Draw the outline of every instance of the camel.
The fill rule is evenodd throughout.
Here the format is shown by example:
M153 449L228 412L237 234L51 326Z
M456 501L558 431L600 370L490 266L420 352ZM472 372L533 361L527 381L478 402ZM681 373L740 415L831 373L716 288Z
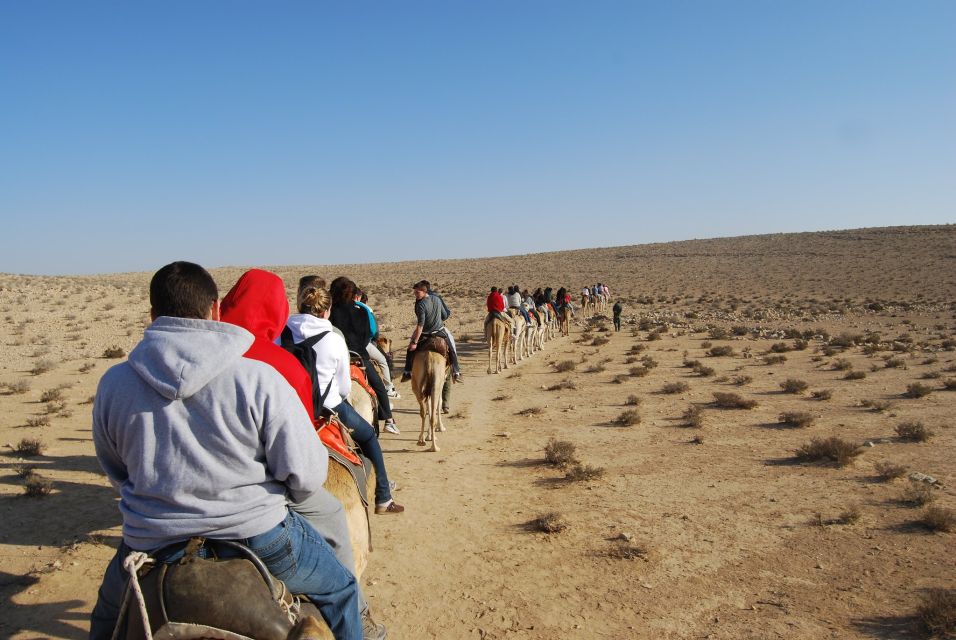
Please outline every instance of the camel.
M421 425L418 446L426 446L426 417L428 421L429 438L431 441L431 452L439 452L435 433L445 431L441 416L442 402L442 389L449 371L450 366L444 354L426 349L429 343L420 341L418 351L413 359L411 386L420 407Z
M569 336L570 321L571 315L571 308L567 305L563 305L559 312L559 319L561 334L566 337Z
M507 352L510 342L511 324L506 322L497 316L493 316L485 322L484 328L485 334L485 339L488 344L489 356L488 373L499 373L504 369L508 369ZM494 371L492 367L493 356L497 356Z
M512 319L513 324L516 328L511 337L511 349L512 363L516 365L524 358L527 352L527 333L528 325L524 317L517 308L510 308L507 313Z

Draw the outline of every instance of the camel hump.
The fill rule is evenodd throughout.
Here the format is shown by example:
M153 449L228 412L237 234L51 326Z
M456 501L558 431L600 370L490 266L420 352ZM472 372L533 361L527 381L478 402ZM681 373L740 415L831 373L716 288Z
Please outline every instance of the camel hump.
M286 640L334 640L334 636L326 624L312 616L306 616L301 619L298 622L288 635Z

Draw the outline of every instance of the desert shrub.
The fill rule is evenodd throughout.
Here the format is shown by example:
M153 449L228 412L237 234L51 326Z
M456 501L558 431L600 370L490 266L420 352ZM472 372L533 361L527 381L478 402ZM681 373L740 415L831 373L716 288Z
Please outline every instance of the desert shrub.
M730 334L726 328L720 327L711 327L708 333L709 337L714 340L721 340L729 338Z
M895 427L895 431L900 439L913 442L924 442L930 439L935 433L929 429L920 421L913 420L909 420L901 423Z
M813 390L810 395L813 399L823 401L830 400L832 397L832 390L828 389Z
M812 438L810 442L799 447L796 452L796 460L803 462L818 462L831 461L842 467L852 462L854 458L862 453L862 448L858 445L848 442L837 437Z
M630 394L626 399L624 403L627 406L637 406L641 403L641 399L635 394Z
M49 402L45 405L44 409L45 413L50 414L54 414L63 412L66 408L66 402L62 400L59 401Z
M522 378L522 374L521 370L514 369L508 377L510 379Z
M782 342L778 342L771 345L770 351L774 353L784 353L788 352L792 350L791 346Z
M888 481L902 477L906 474L907 470L905 466L888 461L879 461L874 466L877 476L884 481Z
M23 379L14 382L5 384L5 388L11 393L15 395L22 395L26 393L30 390L31 386L30 381Z
M18 455L24 457L32 457L40 455L45 451L46 445L40 440L36 438L23 438L14 446L13 451Z
M786 393L797 394L804 392L808 387L808 383L802 380L791 378L789 378L779 384L780 388Z
M592 365L585 370L586 373L598 373L603 372L607 369L603 363L597 363Z
M525 525L528 530L551 534L561 532L568 528L568 525L564 519L559 513L552 512L543 515L530 521Z
M888 410L894 406L893 402L886 400L876 400L864 399L860 401L860 406L867 408L875 412L880 413Z
M859 505L851 505L840 514L838 521L842 524L856 524L862 517L862 511Z
M682 393L688 390L690 386L685 382L680 381L676 382L672 382L664 384L661 391L666 394L673 394Z
M956 390L956 378L947 378L943 383L945 390Z
M62 389L58 388L54 388L45 391L41 394L40 401L45 403L50 402L59 401L63 399Z
M789 411L781 413L778 417L778 423L794 427L804 427L808 426L814 422L815 416L808 412L798 411Z
M934 501L936 497L931 487L925 483L911 480L909 484L901 493L899 501L903 504L915 507L924 506Z
M717 346L710 348L707 352L709 356L714 357L734 356L734 349L730 346L724 346Z
M715 369L711 367L700 365L694 368L694 372L698 375L702 377L709 377L715 375Z
M455 339L459 343L469 343L473 340L472 339L471 335L467 333L463 333Z
M865 379L867 374L863 371L848 371L843 377L844 380L858 380Z
M593 480L602 477L605 473L605 469L601 467L597 467L587 464L578 463L571 466L566 472L565 479L568 481L582 481Z
M559 467L564 467L577 462L576 455L576 445L568 441L562 441L551 438L546 445L545 450L545 460L550 464Z
M624 363L627 364L632 364L638 361L638 358L634 356L629 356L624 359Z
M628 560L641 559L646 560L648 555L648 551L646 547L639 545L630 544L627 540L622 540L615 542L603 555L611 559Z
M701 348L706 350L712 347L712 342L708 341L704 341L700 344Z
M885 368L905 368L905 360L899 357L892 357L885 360L884 364Z
M572 360L564 360L557 363L553 366L557 372L567 372L572 371L576 368L576 363Z
M619 374L613 377L610 382L613 384L622 384L628 381L629 376L624 374Z
M937 588L927 590L917 610L917 614L921 622L930 633L942 638L956 633L956 590L950 590Z
M743 386L752 382L752 377L748 375L736 375L732 380L733 384L739 386Z
M116 346L106 348L103 353L103 358L110 359L115 359L124 357L126 354L125 350Z
M492 397L491 400L497 402L501 401L506 401L512 398L511 397L510 395L503 394Z
M919 521L920 524L932 531L951 532L956 524L956 512L949 509L933 505L925 509Z
M20 478L25 479L30 477L35 474L36 470L36 465L28 465L22 464L14 466L14 471L16 475Z
M719 408L740 409L750 409L757 406L757 401L752 399L745 399L738 394L726 392L713 392L715 403Z
M843 333L839 336L831 337L828 343L832 346L845 348L854 346L863 340L863 336L859 334Z
M662 332L660 330L656 330L648 334L647 339L649 341L655 341L660 340L662 336Z
M652 357L647 355L643 357L642 356L641 361L644 367L648 369L652 369L658 366L658 362Z
M787 357L783 355L776 355L764 356L764 364L769 365L781 364L787 361Z
M608 338L601 336L599 336L594 338L591 344L593 346L601 346L606 344L610 342Z
M534 406L536 407L529 407L519 411L514 415L525 416L535 416L540 415L544 413L544 409L541 407Z
M903 395L908 398L922 398L929 394L934 390L931 386L921 383L916 382L908 385Z
M39 416L34 416L27 419L26 424L29 427L39 427L48 426L52 423L49 415L41 415Z
M36 498L45 497L52 493L53 487L53 481L35 474L26 479L24 486L24 495L27 497Z
M558 383L546 387L547 391L569 390L573 390L577 388L576 383L570 379L566 379Z
M938 379L942 377L941 373L937 371L931 371L929 372L925 372L921 375L921 379L932 380Z
M613 420L613 424L620 426L631 426L640 424L641 420L639 412L634 409L629 409L624 411Z
M646 349L645 345L640 343L636 343L630 347L628 353L636 355L640 353Z
M809 345L806 339L795 339L792 346L793 350L801 351L806 350Z
M851 362L844 358L839 358L834 361L831 366L832 370L847 371L852 370L853 366Z
M648 375L651 371L647 367L641 366L630 367L629 372L630 376L637 377L644 377Z
M682 363L682 367L693 369L701 365L700 361L695 359L691 360L685 358Z
M39 375L46 372L50 371L54 368L55 364L52 360L46 359L41 359L35 363L30 372L34 375Z
M703 426L703 411L700 406L695 405L691 405L684 412L681 417L684 425L688 427L699 428Z

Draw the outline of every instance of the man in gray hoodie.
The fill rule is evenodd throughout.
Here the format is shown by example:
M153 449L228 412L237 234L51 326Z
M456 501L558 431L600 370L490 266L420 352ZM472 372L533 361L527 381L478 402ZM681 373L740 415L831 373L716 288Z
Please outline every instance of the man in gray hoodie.
M329 460L297 395L277 371L266 363L242 357L254 340L247 330L219 321L218 291L212 277L198 264L175 262L157 271L150 284L151 324L140 343L131 352L127 362L111 367L100 381L93 408L93 437L98 460L120 496L124 538L106 572L91 619L90 638L109 638L116 621L126 579L121 562L131 550L152 551L199 536L215 540L236 540L250 547L292 592L306 595L317 605L337 640L358 640L362 638L355 577L336 560L333 550L302 516L288 510L286 496L301 502L324 485Z

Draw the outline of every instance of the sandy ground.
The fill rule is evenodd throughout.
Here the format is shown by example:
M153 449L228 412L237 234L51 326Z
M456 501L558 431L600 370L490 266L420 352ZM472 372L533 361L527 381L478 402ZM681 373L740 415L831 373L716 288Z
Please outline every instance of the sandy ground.
M416 447L418 416L408 384L395 410L403 434L381 436L388 464L406 514L373 517L374 553L363 581L376 615L396 638L925 638L914 613L926 588L956 588L955 534L928 530L919 523L925 511L900 501L912 481L881 479L877 463L891 462L937 479L927 492L934 506L956 510L956 392L944 388L956 375L956 227L943 226L726 239L469 261L277 268L290 288L303 273L347 274L368 288L384 329L401 345L412 326L410 283L428 276L447 297L463 357L466 383L455 387L439 454ZM148 321L147 273L76 278L0 275L0 446L0 638L83 638L101 574L118 540L119 518L114 493L99 470L90 441L89 399L102 372L117 360L104 357L106 348L131 349ZM484 293L491 284L579 286L604 279L625 303L625 329L615 334L608 322L584 323L501 375L486 375L487 353L480 337ZM849 466L797 463L793 453L812 439L833 435L863 447ZM595 478L576 481L544 460L549 438L572 443L578 460L599 470ZM894 429L904 421L919 421L936 434L926 442L903 442ZM52 493L40 499L24 496L27 467L52 482ZM713 392L733 392L758 403L750 410L718 409ZM555 534L532 530L528 522L553 512L568 526ZM26 459L12 450L22 438L39 438L47 446L42 455ZM802 428L778 423L782 411L808 411L815 420ZM243 269L215 270L223 295ZM702 426L689 428L682 416L691 405L702 409ZM784 393L779 385L790 377L808 383L802 393ZM904 396L909 384L924 384L931 392L917 399ZM615 419L633 409L641 421L622 427ZM683 364L694 359L715 371L703 376ZM796 332L806 332L806 349L791 350ZM707 355L720 345L732 347L733 356ZM679 381L688 388L665 394L664 386ZM648 355L657 365L632 373ZM828 389L831 399L816 400L810 392Z

